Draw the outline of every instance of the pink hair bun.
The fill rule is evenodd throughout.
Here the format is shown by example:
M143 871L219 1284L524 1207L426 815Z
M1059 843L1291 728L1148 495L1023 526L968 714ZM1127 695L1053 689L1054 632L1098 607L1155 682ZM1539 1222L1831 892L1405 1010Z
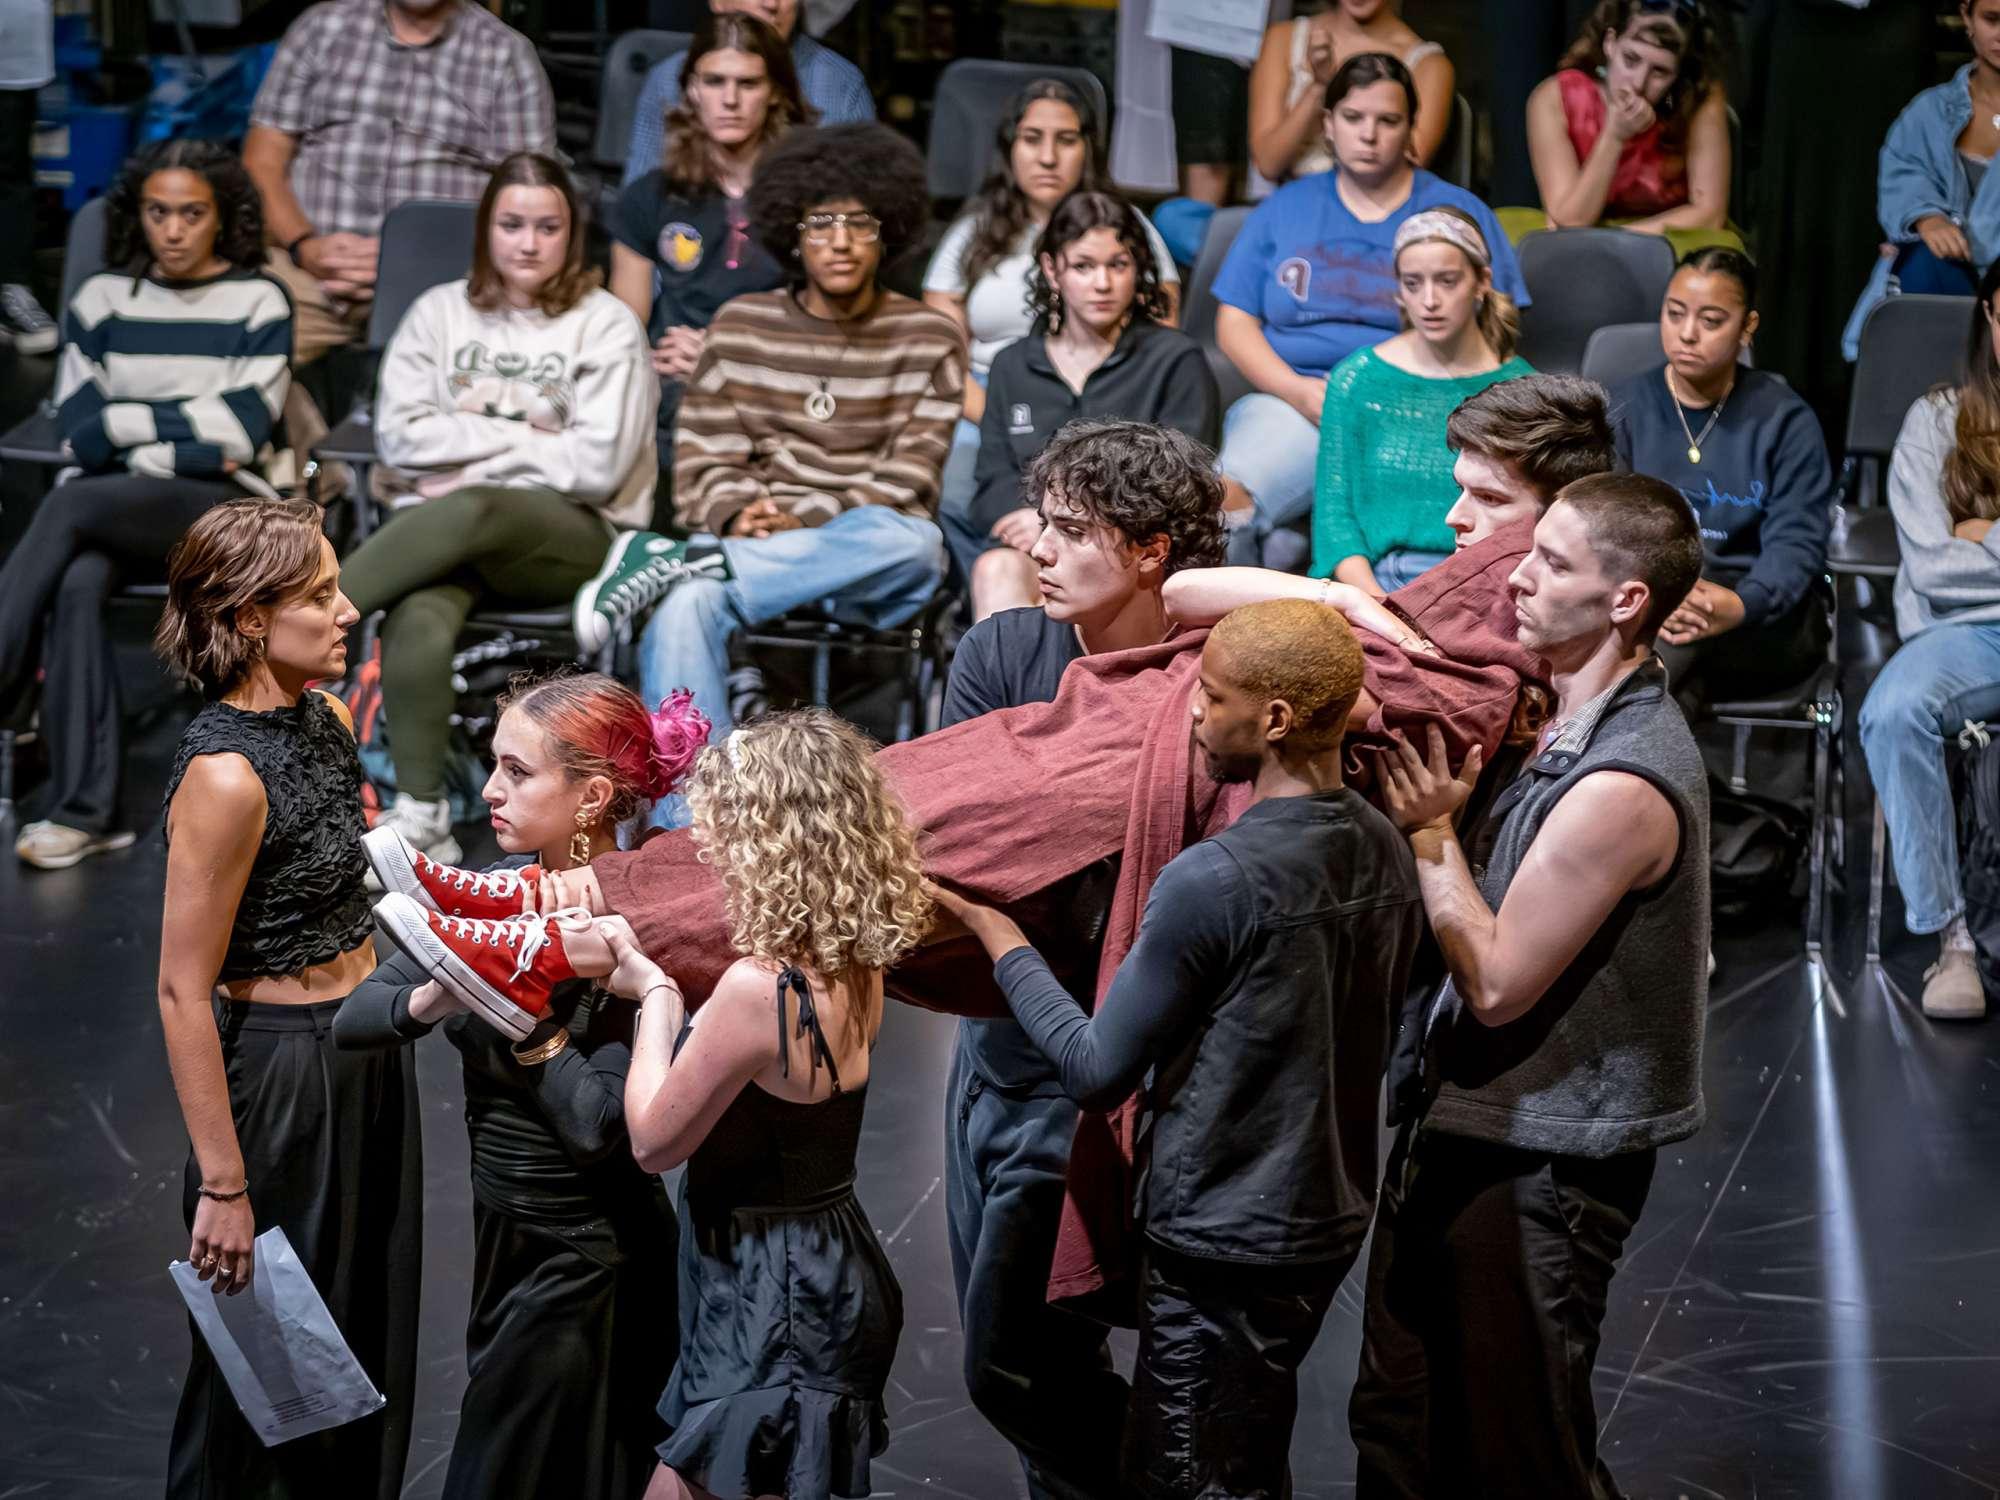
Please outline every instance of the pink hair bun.
M691 691L677 688L648 717L651 735L647 796L656 799L672 793L684 780L709 737L712 727L710 719L693 704Z

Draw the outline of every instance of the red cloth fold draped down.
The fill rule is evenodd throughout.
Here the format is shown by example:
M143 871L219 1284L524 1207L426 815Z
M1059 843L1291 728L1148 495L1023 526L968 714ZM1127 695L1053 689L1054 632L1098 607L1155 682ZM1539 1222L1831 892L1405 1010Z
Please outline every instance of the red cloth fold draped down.
M1181 848L1226 826L1248 801L1244 788L1219 788L1193 763L1188 709L1206 629L1179 631L1159 645L1080 659L1068 668L1054 702L1003 709L879 752L884 771L920 829L927 872L975 899L1003 906L1021 901L1113 853L1123 856L1096 977L1100 999L1134 940L1152 881ZM1517 643L1506 579L1532 543L1532 523L1521 523L1458 552L1386 601L1439 648L1438 656L1412 653L1363 631L1367 688L1378 704L1366 728L1348 736L1347 766L1358 787L1372 781L1372 754L1398 729L1422 745L1425 725L1439 724L1453 765L1476 743L1489 761L1509 726L1522 680L1543 678L1541 662ZM608 905L630 921L646 951L699 1003L733 960L719 883L683 829L592 862ZM1140 1117L1136 1099L1110 1115L1085 1115L1080 1123L1050 1286L1052 1298L1082 1302L1106 1320L1128 1321L1133 1157ZM915 954L889 977L890 992L911 1003L959 1014L1004 1014L985 954L963 939Z

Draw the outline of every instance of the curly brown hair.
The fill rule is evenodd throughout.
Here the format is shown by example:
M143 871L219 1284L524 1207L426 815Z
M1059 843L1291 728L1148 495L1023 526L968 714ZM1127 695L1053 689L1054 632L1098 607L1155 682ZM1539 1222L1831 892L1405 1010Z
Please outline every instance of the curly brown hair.
M236 153L218 143L204 140L180 139L158 142L139 151L126 164L106 196L105 252L107 265L136 276L144 272L151 255L141 220L141 199L146 179L160 172L183 170L205 179L214 198L219 223L213 253L240 270L254 270L264 265L265 255L261 198Z
M1123 199L1108 192L1076 191L1065 197L1055 208L1032 256L1028 285L1028 305L1033 319L1051 333L1061 326L1062 297L1043 271L1041 258L1060 259L1076 241L1097 228L1111 228L1132 258L1138 276L1130 316L1159 324L1166 321L1171 310L1139 211Z
M712 144L689 91L702 58L719 51L737 51L761 58L771 88L763 127L756 143L760 154L795 125L816 123L820 113L803 99L791 48L762 19L743 12L726 12L706 18L693 34L680 75L681 100L664 115L665 143L662 168L670 188L684 196L701 196L721 191Z
M873 741L829 711L816 709L768 715L701 751L687 793L699 858L720 868L733 948L745 956L813 968L830 982L889 967L923 939L933 919L914 827L878 767Z
M1213 452L1177 430L1135 421L1079 419L1064 425L1028 465L1023 482L1024 504L1037 509L1051 489L1097 522L1112 528L1136 545L1165 534L1169 545L1164 570L1168 576L1180 569L1221 565L1225 556L1225 540L1220 515L1224 491Z
M806 276L798 250L801 221L812 206L844 200L856 200L881 223L881 266L888 267L922 229L930 213L923 157L911 142L886 125L867 121L790 132L760 158L747 199L752 233L785 271L793 288L803 285Z
M1657 110L1658 118L1681 128L1714 88L1722 87L1726 76L1728 51L1732 40L1729 22L1717 0L1671 0L1601 0L1559 62L1558 71L1576 69L1595 75L1605 64L1605 38L1611 32L1669 50L1680 58L1680 71Z

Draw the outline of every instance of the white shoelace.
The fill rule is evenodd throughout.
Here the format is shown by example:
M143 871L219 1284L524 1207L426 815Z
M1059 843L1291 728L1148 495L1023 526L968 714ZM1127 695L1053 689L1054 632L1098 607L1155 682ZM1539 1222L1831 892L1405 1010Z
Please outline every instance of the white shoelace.
M519 895L523 883L515 872L510 870L479 872L440 863L418 851L416 858L438 880L470 895L499 899L509 899Z
M491 946L517 949L516 965L509 980L516 980L528 972L549 940L548 925L561 919L580 919L587 924L592 919L589 912L581 908L572 908L546 914L531 914L504 919L479 919L433 914L432 919L450 935L468 939L476 946Z

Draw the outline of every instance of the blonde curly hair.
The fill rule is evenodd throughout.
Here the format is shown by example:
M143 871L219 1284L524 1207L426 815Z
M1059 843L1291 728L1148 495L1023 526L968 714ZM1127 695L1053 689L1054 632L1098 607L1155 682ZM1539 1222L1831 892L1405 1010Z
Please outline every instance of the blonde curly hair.
M806 710L765 716L702 751L687 789L699 859L717 866L722 876L732 944L740 954L813 968L831 982L868 970L884 970L919 943L931 924L933 905L925 890L915 831L875 763L873 741L826 710Z

